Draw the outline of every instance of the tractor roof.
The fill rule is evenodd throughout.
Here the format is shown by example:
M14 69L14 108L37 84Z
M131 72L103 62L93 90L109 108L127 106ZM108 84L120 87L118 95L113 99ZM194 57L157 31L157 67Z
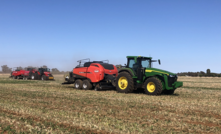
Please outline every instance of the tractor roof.
M145 58L152 59L152 57L148 57L140 56L127 56L127 58Z

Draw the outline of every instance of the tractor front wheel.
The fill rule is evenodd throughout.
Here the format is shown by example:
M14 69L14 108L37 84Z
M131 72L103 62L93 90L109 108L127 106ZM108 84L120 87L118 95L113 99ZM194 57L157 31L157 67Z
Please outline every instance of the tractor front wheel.
M163 89L162 83L161 82L158 78L154 77L150 77L152 78L148 78L144 83L143 87L146 94L151 95L160 95L162 93Z
M116 81L116 88L117 92L122 93L131 93L134 89L134 82L132 76L127 72L122 72L118 74Z
M92 85L88 80L84 80L83 83L83 88L84 90L88 90L92 89Z
M82 89L83 85L83 84L82 80L79 79L75 81L74 87L77 89Z

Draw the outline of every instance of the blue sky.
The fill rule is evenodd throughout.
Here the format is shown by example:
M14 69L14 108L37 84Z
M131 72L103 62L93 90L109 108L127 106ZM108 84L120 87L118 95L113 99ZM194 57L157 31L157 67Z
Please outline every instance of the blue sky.
M109 59L110 63L117 64L122 64L126 63L126 56L133 55L151 56L155 59L161 59L161 66L154 62L154 67L170 71L175 73L179 72L198 71L206 71L209 67L212 72L221 73L221 63L220 59L221 55L221 0L122 0L0 0L0 65L6 64L10 67L22 66L25 67L29 65L36 66L46 65L51 68L57 67L59 70L70 71L75 67L78 59L90 58L93 60L102 60Z

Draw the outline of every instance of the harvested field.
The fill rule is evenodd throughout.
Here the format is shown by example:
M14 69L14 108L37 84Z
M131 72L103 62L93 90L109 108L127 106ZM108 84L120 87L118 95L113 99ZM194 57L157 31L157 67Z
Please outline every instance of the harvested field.
M113 90L104 91L84 90L79 90L73 89L73 85L60 85L63 81L63 75L54 75L56 80L57 81L33 81L13 80L8 78L9 75L0 75L0 133L18 133L22 132L27 133L109 133L181 133L221 133L221 78L210 78L179 77L179 81L184 81L184 86L176 90L174 95L149 96L139 92L128 94L117 93Z

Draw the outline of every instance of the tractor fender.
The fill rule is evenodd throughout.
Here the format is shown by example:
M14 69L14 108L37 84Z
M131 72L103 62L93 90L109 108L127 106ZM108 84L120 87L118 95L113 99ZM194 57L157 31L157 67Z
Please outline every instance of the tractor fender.
M118 74L122 72L128 72L133 78L134 74L130 69L126 69L122 68L123 69L119 69Z

